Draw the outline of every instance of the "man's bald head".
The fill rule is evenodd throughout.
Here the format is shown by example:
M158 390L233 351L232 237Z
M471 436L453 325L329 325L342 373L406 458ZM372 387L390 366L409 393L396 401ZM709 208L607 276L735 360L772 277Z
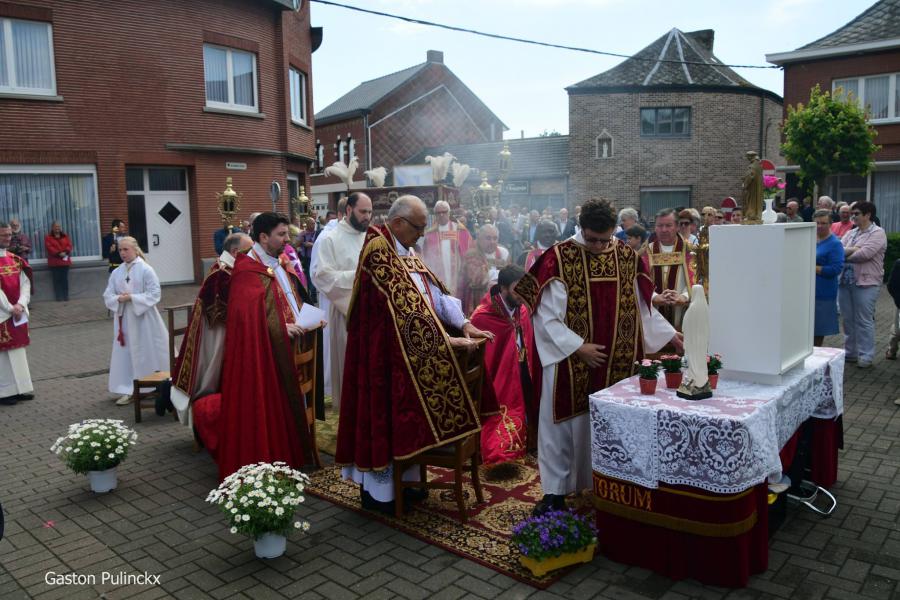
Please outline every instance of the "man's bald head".
M242 233L233 233L226 237L223 243L223 250L234 256L241 252L245 252L253 246L253 242L249 235Z
M427 208L423 201L414 195L403 195L393 202L387 216L388 224L395 238L406 248L412 247L423 234L427 225Z

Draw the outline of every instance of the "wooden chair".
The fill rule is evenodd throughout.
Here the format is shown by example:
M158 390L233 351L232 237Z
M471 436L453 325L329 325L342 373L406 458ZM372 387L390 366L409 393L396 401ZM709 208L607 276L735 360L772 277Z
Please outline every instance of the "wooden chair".
M294 360L301 392L304 396L306 404L306 421L309 428L309 438L315 466L320 469L323 467L318 451L316 435L316 416L315 412L317 388L316 376L317 336L321 334L322 330L318 329L302 335L295 344L295 351Z
M170 385L171 373L174 369L176 354L176 337L183 335L187 329L187 325L180 327L176 327L175 322L178 311L184 311L188 316L193 304L184 304L166 307L169 348L169 371L158 371L139 379L133 380L133 399L135 423L140 423L142 419L142 409L147 408L155 408L156 400L161 393L164 386ZM195 450L200 450L195 438ZM177 414L173 411L174 420L178 419ZM144 392L146 388L152 388L152 391Z
M426 451L408 459L394 462L393 469L395 500L395 516L399 518L404 514L403 490L410 487L426 489L453 489L462 524L468 522L463 491L463 469L469 469L477 501L482 504L484 500L478 469L480 458L480 431L459 440ZM456 356L475 406L476 412L480 414L486 340L480 338L476 349L471 352L461 349L455 349ZM454 479L453 483L427 482L427 466L443 467L454 471ZM403 473L412 465L420 465L420 481L406 482L402 480Z

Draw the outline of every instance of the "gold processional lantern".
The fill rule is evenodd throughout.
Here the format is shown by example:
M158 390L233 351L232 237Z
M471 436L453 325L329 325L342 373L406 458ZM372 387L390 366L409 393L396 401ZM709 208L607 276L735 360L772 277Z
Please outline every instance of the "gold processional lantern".
M232 177L226 177L226 188L223 192L217 193L218 207L218 211L223 221L224 226L227 228L235 227L231 224L239 210L240 206L241 195L232 188Z
M297 197L290 199L295 216L299 217L302 221L311 217L312 213L311 206L312 208L312 202L305 194L305 186L300 186Z
M494 187L488 182L487 171L481 171L481 184L472 192L472 207L477 216L478 224L492 223L491 209L495 208L499 210L501 197L504 183L512 168L512 161L508 143L504 143L503 148L499 154L498 180Z

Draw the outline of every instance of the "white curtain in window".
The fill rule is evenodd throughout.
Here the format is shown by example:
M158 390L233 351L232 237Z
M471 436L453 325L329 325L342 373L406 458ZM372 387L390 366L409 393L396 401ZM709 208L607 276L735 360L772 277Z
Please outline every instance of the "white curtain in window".
M873 200L877 208L876 214L881 222L881 226L889 233L900 232L900 172L877 172L873 174L874 180Z
M206 90L207 100L217 102L228 103L227 58L225 50L208 46L204 46L204 63Z
M7 61L5 43L5 28L4 23L0 19L0 86L9 86L6 61Z
M852 94L853 99L857 102L859 101L858 79L846 79L842 80L834 80L833 85L834 97L838 99L842 99L846 100Z
M97 200L93 174L0 174L0 219L7 221L16 216L21 222L23 231L30 236L32 244L30 260L45 259L44 236L49 232L52 221L59 221L63 231L71 238L74 248L73 257L100 257L100 243Z
M302 75L297 71L291 68L290 73L291 107L292 119L296 121L305 121L303 109L303 94Z
M234 103L239 105L250 106L254 106L253 69L253 55L248 53L236 51L231 51L232 55L232 68L234 83Z
M874 77L865 79L865 103L870 109L872 119L880 119L888 117L888 95L889 79L886 75L882 77Z
M12 20L12 34L15 60L16 84L19 88L52 89L53 85L50 50L49 25L45 23L16 20Z

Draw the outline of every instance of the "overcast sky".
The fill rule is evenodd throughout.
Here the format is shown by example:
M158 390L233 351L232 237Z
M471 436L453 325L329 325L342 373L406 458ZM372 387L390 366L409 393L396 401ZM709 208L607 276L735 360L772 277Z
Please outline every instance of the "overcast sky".
M342 3L499 34L632 55L675 27L685 32L708 28L715 31L714 53L723 63L765 65L765 54L792 50L837 30L874 2L854 0L761 0L739 2L730 0L454 0L335 0ZM613 67L623 59L495 40L401 22L312 2L312 25L324 27L324 43L313 55L314 110L320 110L358 84L423 62L428 49L443 51L446 64L509 128L504 137L535 136L546 130L568 133L568 98L564 88ZM779 69L736 69L742 76L761 87L782 95L783 75Z

